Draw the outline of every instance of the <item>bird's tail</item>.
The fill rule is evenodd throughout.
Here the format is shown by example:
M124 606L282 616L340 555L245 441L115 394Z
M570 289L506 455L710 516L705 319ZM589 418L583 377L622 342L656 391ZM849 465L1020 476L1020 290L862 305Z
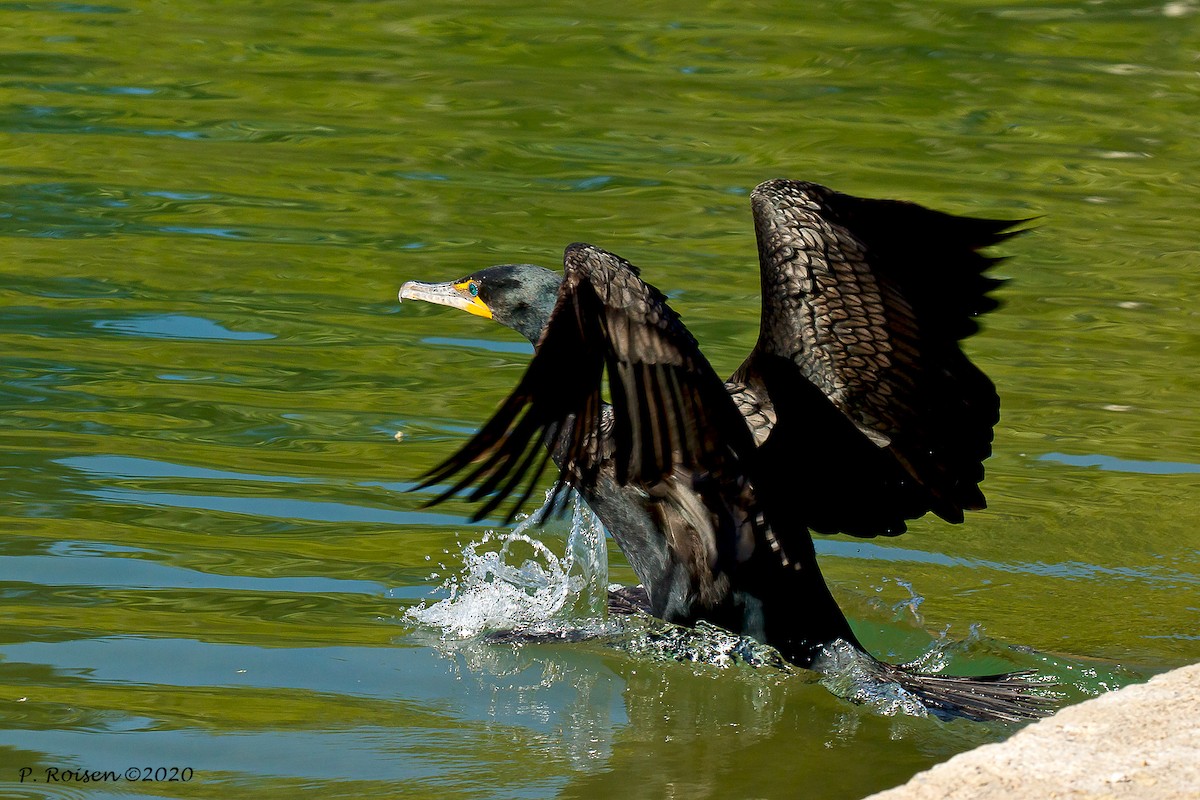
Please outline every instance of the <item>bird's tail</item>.
M1040 718L1051 713L1054 700L1043 692L1050 685L1038 679L1032 670L980 676L958 676L921 672L912 666L891 664L877 660L854 644L838 641L824 647L811 667L824 675L822 683L833 692L854 702L875 707L885 713L930 714L944 718L959 717L976 720L997 720L1013 722Z
M1044 717L1052 711L1052 700L1040 693L1048 684L1036 680L1034 670L1028 670L981 676L955 676L917 672L904 667L879 662L883 679L896 684L906 692L914 696L932 713L938 716L1014 722Z

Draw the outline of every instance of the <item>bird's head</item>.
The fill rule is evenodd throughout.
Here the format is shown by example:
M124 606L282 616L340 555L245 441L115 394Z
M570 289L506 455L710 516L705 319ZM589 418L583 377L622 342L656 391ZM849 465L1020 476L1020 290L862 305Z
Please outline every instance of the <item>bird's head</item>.
M495 265L445 283L405 282L399 292L399 300L418 300L452 307L493 320L513 329L536 344L553 311L562 277L559 273L530 264Z

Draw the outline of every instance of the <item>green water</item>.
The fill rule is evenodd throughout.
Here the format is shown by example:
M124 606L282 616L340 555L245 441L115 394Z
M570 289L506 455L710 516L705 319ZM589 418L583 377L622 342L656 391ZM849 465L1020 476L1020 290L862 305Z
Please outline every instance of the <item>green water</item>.
M404 279L446 280L496 261L558 262L564 244L585 239L626 256L666 290L720 372L735 367L756 336L758 278L746 195L756 182L776 175L817 181L854 194L907 198L953 212L1040 219L1035 232L1004 245L1005 304L968 348L999 385L1004 406L985 486L991 507L959 527L923 520L897 541L822 540L823 568L866 639L895 659L918 656L936 635L975 641L958 666L1042 665L1073 699L1200 659L1198 270L1200 45L1196 2L643 3L453 4L309 2L179 3L0 3L0 678L0 782L5 797L646 797L861 797L1010 729L876 716L799 677L662 663L594 645L521 647L445 642L401 616L459 568L462 545L482 535L457 504L424 511L410 481L461 442L516 382L528 357L511 332L468 315L394 302ZM45 782L46 768L100 770L190 768L191 781ZM633 577L614 551L613 579ZM925 602L906 611L907 585Z

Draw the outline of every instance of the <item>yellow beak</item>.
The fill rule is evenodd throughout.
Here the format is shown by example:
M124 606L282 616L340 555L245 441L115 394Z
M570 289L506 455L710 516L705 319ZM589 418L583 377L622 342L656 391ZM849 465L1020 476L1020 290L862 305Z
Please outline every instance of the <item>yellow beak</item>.
M453 307L488 319L492 319L492 311L477 295L473 296L469 290L470 282L455 283L451 282L434 284L410 281L403 284L399 292L399 300L419 300L435 304Z

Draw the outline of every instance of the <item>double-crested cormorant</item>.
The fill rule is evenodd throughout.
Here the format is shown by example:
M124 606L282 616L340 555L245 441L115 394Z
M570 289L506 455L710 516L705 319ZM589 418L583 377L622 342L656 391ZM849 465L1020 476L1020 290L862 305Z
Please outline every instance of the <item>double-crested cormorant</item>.
M621 548L644 587L647 610L664 620L689 626L702 619L770 644L792 663L821 670L821 650L840 639L864 651L820 575L810 531L869 536L902 534L906 521L931 511L953 524L986 504L979 487L998 415L999 400L991 381L962 353L958 342L978 329L973 318L998 306L988 293L1000 283L982 274L997 260L977 252L1008 237L1014 221L958 217L903 202L855 198L812 183L771 179L750 194L761 266L762 310L759 339L749 356L728 381L721 381L662 294L620 257L585 243L566 247L564 275L526 264L492 266L446 284L404 283L399 297L449 305L509 326L536 344L535 354L519 385L469 443L426 476L422 488L456 479L433 502L463 493L482 504L475 519L488 515L515 493L508 522L528 498L551 456L565 485L577 489ZM933 710L979 718L1014 719L1038 715L1043 705L1022 673L967 678L924 674L871 660L881 679L897 681ZM601 400L606 375L611 404Z

